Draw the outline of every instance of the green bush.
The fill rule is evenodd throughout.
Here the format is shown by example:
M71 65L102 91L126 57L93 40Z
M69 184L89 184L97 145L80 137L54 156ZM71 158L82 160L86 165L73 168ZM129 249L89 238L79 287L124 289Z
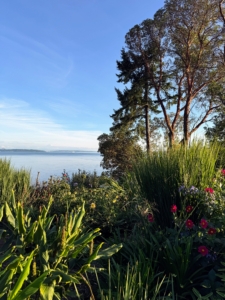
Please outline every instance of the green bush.
M82 221L85 214L84 202L78 212L72 211L66 215L56 216L48 216L48 212L52 202L51 198L48 207L43 207L37 219L32 223L28 213L24 215L22 203L16 202L13 194L10 205L6 202L0 209L0 219L2 227L0 231L1 237L5 241L0 250L0 298L13 300L26 299L35 299L40 296L42 300L61 299L65 297L75 298L79 295L77 287L81 282L87 283L85 272L93 270L91 263L96 260L103 257L110 257L123 246L121 245L113 245L102 250L103 242L94 246L94 239L101 234L99 229L88 231L82 227ZM91 294L92 294L91 286L89 286Z
M140 192L141 195L149 201L151 205L155 205L156 211L155 217L158 224L163 227L167 226L171 227L173 225L173 221L168 213L172 204L176 204L180 210L182 207L182 199L180 196L179 187L183 185L187 187L195 186L197 188L205 188L210 184L215 172L215 166L218 154L218 148L216 144L210 146L199 143L192 143L189 147L184 147L154 152L141 158L135 162L133 169L127 178L127 185L130 183L131 188Z

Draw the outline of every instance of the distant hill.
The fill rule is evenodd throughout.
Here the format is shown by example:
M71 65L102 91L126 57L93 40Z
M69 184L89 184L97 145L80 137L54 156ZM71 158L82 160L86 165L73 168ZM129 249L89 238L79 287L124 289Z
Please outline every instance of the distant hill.
M98 151L84 150L52 150L48 152L55 153L95 153Z
M32 153L36 152L41 153L39 152L44 153L91 153L89 154L93 153L97 153L97 151L85 150L53 150L47 151L43 150L29 149L2 149L4 148L0 149L0 153L7 152L23 152Z
M8 151L13 152L47 152L43 150L28 149L0 149L0 152L10 152Z

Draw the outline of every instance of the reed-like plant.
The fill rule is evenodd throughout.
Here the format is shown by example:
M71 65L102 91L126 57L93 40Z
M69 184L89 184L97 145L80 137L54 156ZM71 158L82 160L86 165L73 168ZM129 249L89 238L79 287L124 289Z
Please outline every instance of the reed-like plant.
M163 227L167 226L170 227L174 224L170 213L171 205L176 204L179 210L182 206L182 198L179 192L179 188L181 185L190 186L194 186L198 188L206 188L212 180L215 173L215 166L217 159L219 148L216 144L211 145L207 145L200 142L193 142L192 144L186 147L182 146L166 150L162 150L148 154L135 161L132 171L127 177L127 186L130 182L130 189L134 191L139 191L150 203L155 205L156 209L155 214L155 218L158 224Z
M153 274L150 266L143 260L141 262L137 261L133 266L127 265L125 272L122 266L113 264L112 267L109 260L108 275L108 285L107 289L103 289L97 273L96 274L99 290L99 294L98 298L102 300L145 300L168 299L172 298L160 297L161 286L166 283L166 276L158 276L162 274ZM117 279L115 282L115 275Z
M23 199L29 194L30 184L30 172L26 170L22 169L21 170L17 170L11 166L11 164L10 160L2 159L0 159L0 204L2 204L9 199L10 199L12 189L14 190L16 197L16 199L21 201Z

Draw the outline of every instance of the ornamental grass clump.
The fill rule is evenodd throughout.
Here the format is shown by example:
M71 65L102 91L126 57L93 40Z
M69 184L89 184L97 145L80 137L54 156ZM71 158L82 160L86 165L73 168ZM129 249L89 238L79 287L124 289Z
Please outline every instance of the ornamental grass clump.
M10 160L2 159L0 159L0 204L4 204L4 202L8 200L11 196L11 190L13 189L18 200L26 199L29 194L30 190L30 172L23 169L17 170L16 169L12 167Z
M182 146L179 148L157 151L143 156L135 161L132 170L127 177L127 182L131 184L131 189L139 191L142 196L148 200L150 204L155 205L156 210L154 216L158 225L162 227L169 227L173 226L173 221L169 213L171 205L175 204L180 211L183 205L183 198L179 189L181 186L190 187L189 194L195 197L198 190L208 187L210 185L215 173L215 166L217 159L219 148L216 144L211 145L207 145L200 142L194 142L187 146Z

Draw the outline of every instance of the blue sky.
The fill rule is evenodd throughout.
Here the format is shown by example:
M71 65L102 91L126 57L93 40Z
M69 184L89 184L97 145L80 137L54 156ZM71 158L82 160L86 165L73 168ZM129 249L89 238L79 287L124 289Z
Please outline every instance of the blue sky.
M164 1L159 0L39 0L9 0L0 2L1 19L0 24L0 148L27 148L48 150L53 149L84 149L97 150L98 146L97 137L104 132L108 132L113 121L109 116L120 106L113 87L120 87L117 82L116 71L116 60L120 60L120 52L124 44L125 34L135 25L140 23L147 18L152 18L157 9L163 6Z

